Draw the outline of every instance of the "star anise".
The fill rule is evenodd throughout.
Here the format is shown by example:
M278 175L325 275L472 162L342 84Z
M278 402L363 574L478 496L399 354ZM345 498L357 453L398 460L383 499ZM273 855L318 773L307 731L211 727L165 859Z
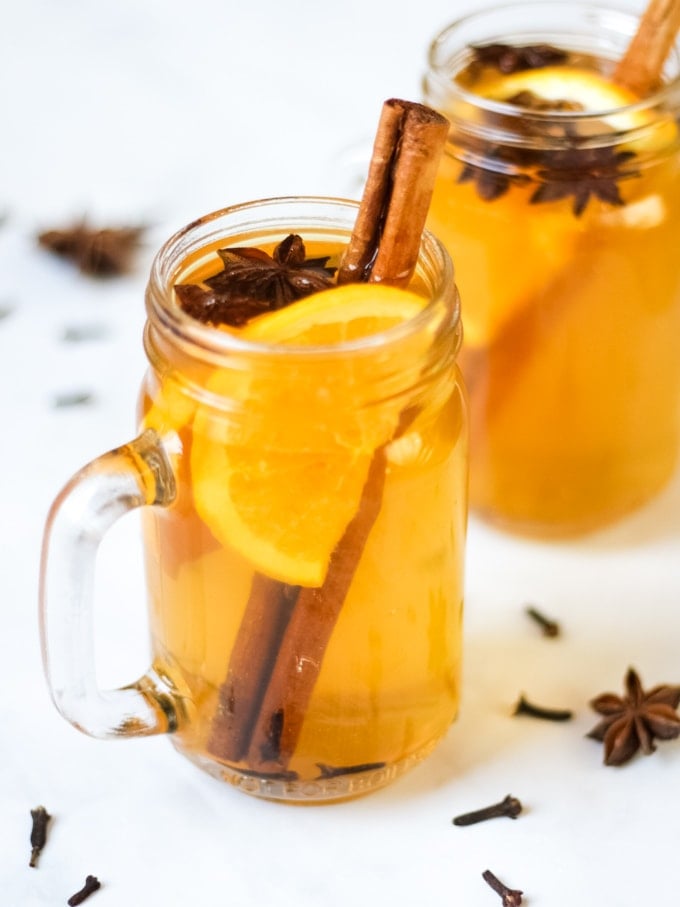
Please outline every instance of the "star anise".
M680 686L659 685L647 692L643 691L639 676L633 668L629 668L625 678L626 695L621 697L611 693L602 694L591 701L590 706L604 717L586 736L604 743L604 764L618 766L627 762L640 750L647 755L655 751L654 739L668 740L680 737L680 717L676 711L680 703Z
M564 62L568 56L566 52L547 44L520 45L516 46L499 43L492 43L484 45L473 45L471 49L473 53L475 63L496 68L502 73L509 74L524 70L540 68Z
M139 245L144 231L143 227L98 228L89 226L83 221L68 228L49 230L40 233L37 238L40 245L57 255L73 262L81 272L93 276L104 277L115 276L125 272L129 269L133 256Z
M622 172L622 166L634 156L634 151L620 151L608 146L589 148L575 148L552 152L546 156L549 166L537 170L536 177L542 182L529 198L532 204L553 201L573 196L573 214L578 217L583 213L591 197L596 197L614 206L620 206L624 204L617 181L626 176L636 175L634 171Z
M581 216L591 198L597 198L614 206L622 206L624 202L619 187L620 180L637 176L637 171L625 165L635 156L634 152L609 146L589 148L579 147L577 137L570 133L567 123L558 137L572 145L561 150L539 151L531 148L496 146L486 143L473 150L476 157L493 163L494 169L489 164L483 167L466 161L458 178L459 183L474 181L478 195L485 201L492 201L504 195L512 185L524 185L531 182L539 183L528 200L531 205L573 197L572 211L577 218ZM529 92L523 92L505 100L509 103L537 110L546 110L546 104ZM550 103L550 110L569 110L579 108L568 101L558 101Z
M501 148L488 150L486 154L492 159L499 162L499 169L491 169L466 162L458 177L458 183L474 182L477 193L484 201L493 201L506 194L512 185L523 185L529 182L530 178L527 174L512 172L518 162L518 154L510 150L506 152ZM511 166L506 169L507 163Z
M327 267L328 256L307 259L304 242L298 234L291 234L275 247L272 255L257 247L231 247L217 250L224 266L222 270L204 281L208 289L197 284L181 284L174 287L183 310L198 320L215 325L224 324L239 327L257 315L281 308L312 293L332 286L336 268Z

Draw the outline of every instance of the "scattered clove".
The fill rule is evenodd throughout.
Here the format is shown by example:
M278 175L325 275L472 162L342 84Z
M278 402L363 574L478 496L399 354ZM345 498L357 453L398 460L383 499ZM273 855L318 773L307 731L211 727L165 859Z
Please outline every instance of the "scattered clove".
M40 806L31 810L31 814L33 822L30 838L30 843L32 848L29 866L35 868L37 864L38 857L46 843L47 837L47 825L51 818L44 806Z
M474 811L459 815L452 820L453 824L457 826L466 826L474 824L498 817L508 817L515 820L522 810L522 805L518 798L507 795L502 801L487 807Z
M108 329L105 325L97 323L88 324L72 325L65 328L62 333L60 338L62 342L69 343L78 343L102 340L106 338L108 334Z
M522 900L523 891L511 889L504 884L489 870L485 870L482 874L483 878L492 889L502 897L502 907L520 907Z
M376 762L372 763L367 763L344 766L334 766L323 763L316 763L320 772L319 779L328 779L351 774L358 774L363 772L379 770L385 767L386 762Z
M53 407L58 409L89 405L94 401L94 396L90 393L86 391L74 391L76 392L58 394L54 397L52 403Z
M558 623L542 614L538 609L533 606L527 606L526 611L527 615L539 625L544 635L549 638L554 638L560 635L561 630Z
M536 705L528 701L522 693L512 715L526 715L540 719L558 722L569 721L573 716L573 711L565 709L558 709L548 708Z
M101 884L95 876L89 875L86 878L84 886L79 891L75 893L68 899L67 904L71 907L76 907L88 898L92 894L100 888Z

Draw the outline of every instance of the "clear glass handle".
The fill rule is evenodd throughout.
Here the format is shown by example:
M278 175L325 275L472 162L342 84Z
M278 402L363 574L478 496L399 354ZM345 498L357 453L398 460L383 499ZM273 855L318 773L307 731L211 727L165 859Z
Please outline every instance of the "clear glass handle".
M94 737L138 736L169 732L178 727L177 705L169 687L151 670L135 682L121 689L101 690L97 687L94 654L93 609L96 554L104 535L119 517L135 508L146 505L168 505L175 498L175 481L169 457L155 431L146 431L133 441L98 458L79 471L62 490L52 506L45 529L40 575L40 619L43 662L52 697L60 713L77 728Z

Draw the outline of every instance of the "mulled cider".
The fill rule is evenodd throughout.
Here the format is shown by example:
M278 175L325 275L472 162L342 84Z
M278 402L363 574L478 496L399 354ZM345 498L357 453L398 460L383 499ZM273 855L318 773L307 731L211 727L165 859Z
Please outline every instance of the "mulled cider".
M452 263L440 242L423 229L449 124L439 113L420 104L392 98L384 103L362 204L334 199L282 198L245 203L201 218L170 237L155 257L147 287L145 345L149 366L140 395L138 437L83 466L56 497L46 523L41 570L41 632L46 674L55 703L64 717L86 734L111 738L170 733L178 750L211 773L252 794L285 801L315 803L352 797L385 785L425 756L446 731L458 711L467 483L466 407L456 360L462 337ZM153 664L140 679L112 691L98 689L91 629L97 547L113 521L142 507Z
M245 790L267 797L297 800L338 799L380 786L424 756L449 727L458 705L467 461L465 409L456 361L460 335L450 263L433 237L425 237L416 272L405 290L372 283L335 285L355 207L347 202L263 202L207 218L165 252L166 270L150 293L146 347L151 366L143 388L140 430L153 432L173 457L175 496L170 506L146 510L146 548L155 671L182 704L173 740L178 748L200 765ZM170 334L159 326L159 316L179 326ZM225 290L229 298L227 315L220 311Z
M539 535L564 535L601 526L644 503L666 483L676 468L680 435L680 270L677 239L680 235L679 68L677 45L660 68L674 36L658 28L634 47L635 17L589 5L527 2L474 14L446 29L433 43L425 86L425 99L451 119L451 132L435 188L429 224L454 256L463 305L464 345L461 364L471 398L471 506L491 520L512 529Z

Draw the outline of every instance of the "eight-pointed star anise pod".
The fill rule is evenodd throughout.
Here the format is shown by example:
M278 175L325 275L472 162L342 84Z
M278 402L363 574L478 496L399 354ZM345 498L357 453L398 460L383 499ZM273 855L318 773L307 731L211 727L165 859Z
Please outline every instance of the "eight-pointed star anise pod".
M638 171L627 165L636 153L607 145L593 148L582 147L569 122L562 125L556 123L554 137L564 138L565 146L558 150L539 150L529 146L497 146L485 141L476 145L468 141L471 154L487 162L484 168L473 162L465 162L458 178L459 183L474 181L478 195L485 201L492 201L504 195L512 185L535 185L529 200L530 205L573 198L572 209L575 216L580 218L592 197L614 206L624 205L619 186L619 180L639 176ZM576 112L582 109L581 104L567 100L544 100L530 91L523 91L504 99L505 103L528 110L543 112ZM534 126L530 119L524 124L529 137ZM545 124L538 123L539 137L546 128Z
M99 277L107 277L119 275L126 272L129 268L133 257L140 244L144 231L144 227L91 227L83 221L67 228L42 231L37 238L40 245L57 255L74 262L82 273Z
M542 182L529 199L532 204L557 200L573 196L573 214L578 217L583 213L591 197L596 197L614 206L620 206L624 204L617 181L625 176L637 175L635 171L622 172L620 168L634 156L634 152L618 150L605 146L591 149L577 148L558 151L545 156L550 166L538 170L536 176Z
M654 739L668 740L680 737L680 718L676 710L680 704L680 686L659 685L647 692L643 691L639 676L633 668L629 668L625 678L626 695L620 697L612 693L605 693L592 700L590 704L595 711L604 716L587 736L604 743L604 761L606 765L618 766L627 762L641 749L643 753L649 754L655 751Z
M175 290L183 310L198 320L215 325L222 324L240 326L256 315L281 308L312 293L332 286L335 269L326 266L330 256L307 259L304 242L298 234L290 234L275 247L272 255L257 247L232 247L217 250L223 264L223 270L203 281L209 290L196 284L176 284Z

